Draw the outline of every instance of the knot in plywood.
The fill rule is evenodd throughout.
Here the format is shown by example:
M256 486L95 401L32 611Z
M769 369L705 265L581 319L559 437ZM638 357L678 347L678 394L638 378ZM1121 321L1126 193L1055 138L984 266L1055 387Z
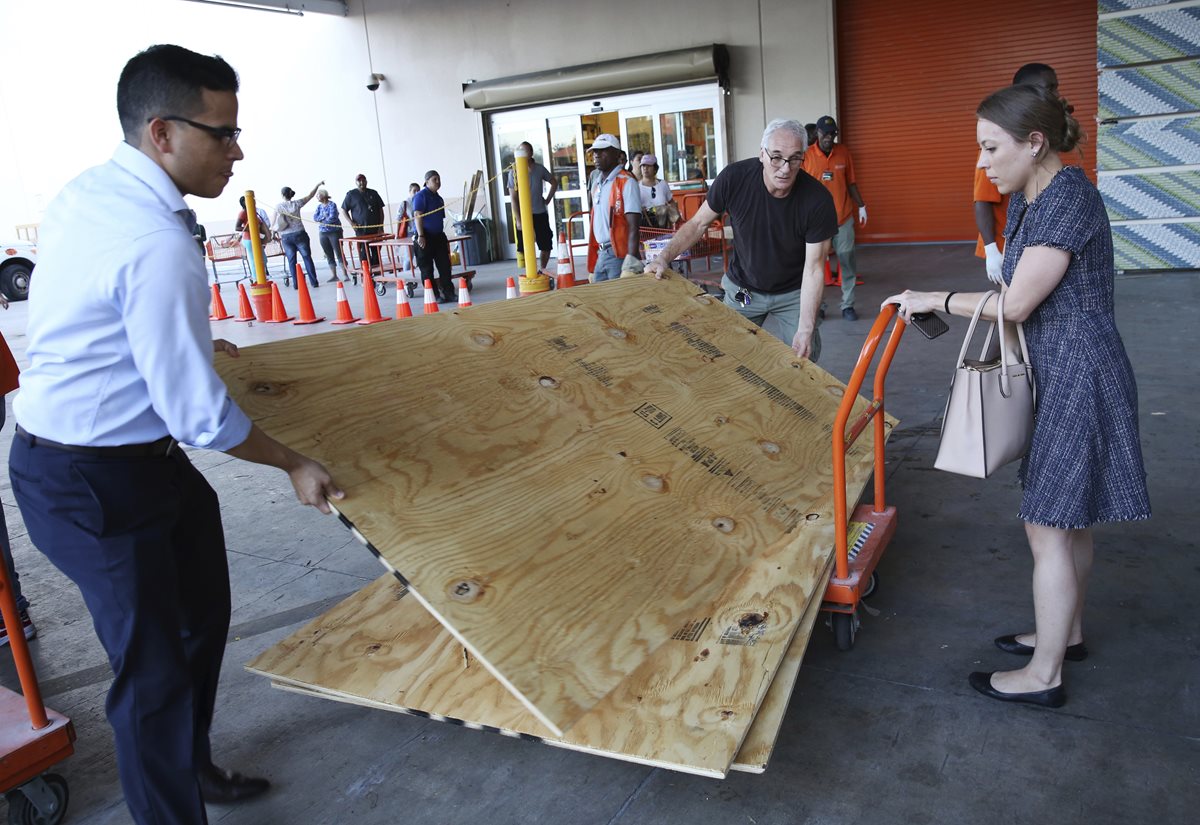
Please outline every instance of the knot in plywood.
M736 528L736 523L733 519L726 516L720 516L712 520L712 526L722 533L730 533Z
M477 345L483 347L488 347L493 346L496 342L494 336L486 332L478 331L471 334L471 340Z
M643 485L648 489L657 492L662 492L666 490L667 486L665 479L661 476L650 474L642 476L641 481Z
M447 593L450 598L461 603L471 603L480 599L484 592L484 588L482 584L472 579L460 579L451 583L447 589Z
M556 389L561 385L558 380L550 376L540 376L538 380L539 385L545 388Z

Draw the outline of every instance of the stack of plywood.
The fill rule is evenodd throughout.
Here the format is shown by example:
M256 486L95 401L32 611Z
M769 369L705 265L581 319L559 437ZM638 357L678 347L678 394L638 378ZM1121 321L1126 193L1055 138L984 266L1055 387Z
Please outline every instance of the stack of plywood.
M830 432L844 387L821 369L795 359L790 349L684 281L634 278L252 348L218 363L235 399L267 432L327 465L348 495L338 506L342 519L391 572L249 664L281 687L538 739L547 743L705 775L765 768L827 580L833 542ZM872 469L870 431L847 455L848 499L856 500Z

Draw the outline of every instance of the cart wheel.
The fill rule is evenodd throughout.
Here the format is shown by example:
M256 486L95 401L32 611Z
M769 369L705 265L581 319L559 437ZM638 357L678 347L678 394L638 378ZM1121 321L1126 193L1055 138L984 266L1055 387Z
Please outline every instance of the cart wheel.
M383 297L386 295L386 283L382 282L375 282L375 290L378 296Z
M877 572L872 572L866 590L860 594L860 599L865 599L873 595L877 592L879 585L879 577Z
M47 773L40 776L55 799L53 810L45 814L39 811L25 794L18 790L9 793L9 825L58 825L64 819L69 799L69 790L66 780L58 774Z
M837 648L841 651L850 651L853 647L856 634L856 615L836 612L831 614L831 623Z

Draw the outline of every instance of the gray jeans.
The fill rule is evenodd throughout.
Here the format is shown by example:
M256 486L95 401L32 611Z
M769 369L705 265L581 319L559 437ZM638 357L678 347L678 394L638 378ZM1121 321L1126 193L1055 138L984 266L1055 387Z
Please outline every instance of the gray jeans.
M741 288L726 275L722 277L721 285L725 292L724 304L767 331L790 347L798 329L801 301L801 290L772 294ZM820 320L818 319L811 338L809 360L816 364L821 353L821 341L819 331ZM735 295L740 289L751 294L750 304L744 306L736 300Z
M599 250L597 260L593 271L592 282L598 282L619 279L621 275L621 269L623 261L615 256L611 246L602 246Z

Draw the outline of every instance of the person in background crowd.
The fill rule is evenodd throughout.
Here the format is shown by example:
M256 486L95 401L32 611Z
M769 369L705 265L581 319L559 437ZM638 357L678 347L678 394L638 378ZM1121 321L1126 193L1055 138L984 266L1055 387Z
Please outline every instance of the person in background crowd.
M408 197L402 202L397 214L397 238L405 238L415 235L413 199L422 187L417 182L411 182L408 189ZM404 256L403 267L407 272L414 269L412 258L411 247L401 247Z
M547 268L553 247L553 235L549 220L548 207L553 201L557 188L557 181L544 165L536 161L533 156L533 146L528 142L524 142L519 145L529 153L528 183L530 188L532 217L535 240L540 253L539 272ZM515 177L515 165L507 177L507 189L512 199L514 223L517 234L518 259L523 261L524 241L524 234L522 230L518 197L519 187Z
M281 190L281 196L285 199L276 206L276 228L285 254L287 270L287 275L293 279L292 285L297 290L299 281L296 270L297 252L302 260L304 269L312 288L320 287L311 253L310 239L301 219L300 210L313 197L324 181L315 186L306 197L296 199L294 190L285 185Z
M246 259L253 271L253 256L252 241L246 207L246 200L244 195L239 197L240 211L235 222L235 231L242 232L242 244L246 251ZM256 214L258 231L261 242L264 246L271 238L270 220L266 212L261 207L256 206Z
M810 147L816 144L817 140L816 123L809 123L805 125L807 144Z
M318 204L314 214L314 221L318 226L319 242L328 264L331 274L327 282L331 283L340 281L337 274L337 263L341 264L343 279L351 279L341 244L343 233L343 227L337 205L331 201L328 190L324 188L318 188L317 193Z
M857 205L857 222L864 227L867 221L867 209L857 186L852 157L849 149L843 144L834 142L838 132L837 124L831 116L823 116L816 121L817 144L808 148L804 158L804 171L821 182L832 196L838 217L838 230L833 240L833 249L837 256L842 280L842 296L841 307L843 320L858 321L858 316L854 307L854 294L857 278L855 247L855 218L853 205Z
M628 169L635 179L640 180L642 176L641 169L642 158L646 153L641 150L635 150L633 153L628 165Z
M117 85L117 107L124 138L109 161L72 179L47 208L40 229L39 260L29 299L28 358L13 411L18 422L9 460L11 485L33 545L78 586L114 674L105 709L114 733L118 769L126 803L136 825L204 825L206 803L234 803L265 793L270 782L220 769L212 761L210 729L231 614L229 571L218 498L179 442L285 470L301 502L329 513L328 500L344 497L324 467L269 437L233 402L213 366L214 351L236 357L236 346L210 337L205 265L196 255L185 196L217 198L243 155L239 145L237 75L224 60L161 44L136 55L125 65ZM88 266L79 266L79 249L89 249Z
M622 153L617 137L604 133L597 136L591 147L599 174L591 193L591 231L588 250L588 271L592 273L594 282L619 278L623 269L635 269L640 266L639 231L641 212L640 186L637 181L621 164Z
M1000 650L1029 659L1019 670L971 673L969 685L989 698L1058 708L1066 702L1063 662L1087 659L1082 624L1084 601L1093 561L1093 524L1148 519L1151 513L1139 436L1136 381L1115 321L1113 243L1106 208L1096 188L1078 167L1064 165L1060 156L1075 149L1083 135L1069 105L1046 87L1023 83L1001 89L984 100L977 109L978 164L1001 193L1012 195L1001 279L1006 286L1005 321L1022 322L1038 388L1031 446L1018 471L1023 491L1019 513L1033 557L1034 632L1005 635L993 640ZM902 317L937 310L969 318L987 293L905 291L883 301L898 305ZM996 304L985 305L983 318L995 319Z
M441 184L439 172L430 169L425 175L425 187L418 191L413 199L414 222L417 233L415 248L416 260L421 272L422 281L432 281L435 299L439 304L454 302L458 299L453 283L448 238L444 230L445 210L444 201L438 193ZM434 279L433 272L436 263L438 277Z
M985 259L985 268L988 279L997 284L1001 283L1001 271L1003 260L1003 232L1005 225L1009 197L1000 193L981 168L976 167L974 171L973 195L975 221L979 234L976 246L976 257ZM1040 63L1029 63L1018 69L1013 78L1013 84L1031 83L1042 86L1057 94L1058 86L1057 74L1050 66Z
M817 362L821 347L818 315L825 263L831 239L837 233L837 216L830 193L802 170L807 135L802 124L795 120L773 119L763 132L759 157L731 163L719 173L698 212L676 232L668 246L645 269L661 280L677 255L690 248L722 213L728 213L737 243L722 282L726 305L790 345L798 357Z
M384 201L376 190L367 187L367 179L363 173L356 176L356 187L346 193L341 206L349 219L357 237L382 234L384 230ZM370 264L373 270L378 272L379 259L377 250L371 249L369 253ZM360 260L368 260L367 246L360 244Z
M673 194L667 182L659 179L657 173L659 168L657 157L651 154L644 154L640 160L641 177L640 182L640 193L645 221L648 226L663 228L673 225L679 216L677 208L671 209L674 204Z

